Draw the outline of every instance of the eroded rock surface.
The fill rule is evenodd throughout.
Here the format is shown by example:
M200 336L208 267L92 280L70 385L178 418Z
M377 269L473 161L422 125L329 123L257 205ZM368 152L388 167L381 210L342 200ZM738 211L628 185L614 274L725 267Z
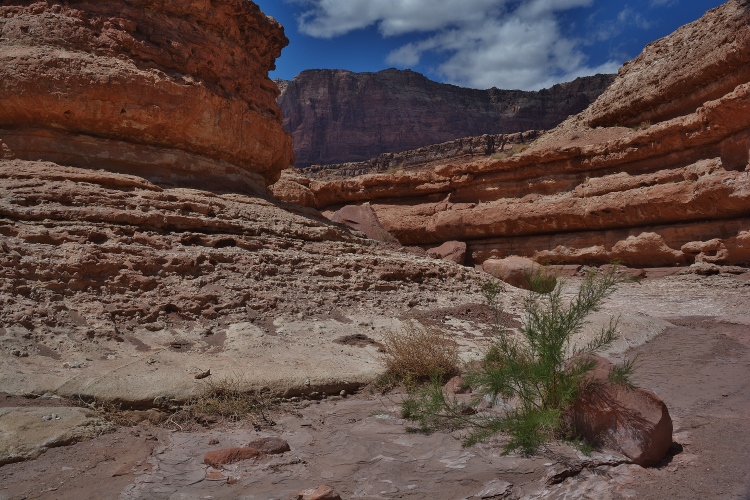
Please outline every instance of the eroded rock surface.
M98 168L136 174L158 183L216 188L252 190L253 184L273 183L282 169L293 163L291 139L281 128L281 113L275 101L279 91L267 75L287 41L280 24L264 15L252 1L222 0L211 2L168 0L81 2L2 0L0 10L0 136L6 156L29 160L45 160L73 166Z
M307 187L318 208L369 201L384 227L406 245L433 246L452 239L468 243L468 264L479 264L490 258L520 255L547 262L604 263L615 260L637 267L688 264L696 262L735 264L750 262L750 85L744 58L750 51L748 5L739 0L732 0L671 35L649 46L641 57L624 66L611 88L603 93L590 108L541 137L530 149L508 158L438 166L418 172L370 175L328 182L312 180ZM687 65L699 43L704 56ZM659 109L656 102L671 103L658 114L637 109ZM627 127L651 119L650 125ZM656 81L655 74L670 76Z
M455 264L392 250L328 221L315 211L275 205L261 198L237 194L222 194L179 188L165 189L135 176L19 160L0 160L0 387L14 394L51 392L119 400L135 406L170 405L170 397L181 401L200 390L203 382L194 376L210 370L212 381L240 372L247 386L278 391L335 392L355 388L374 379L380 369L376 345L364 348L338 345L332 341L345 335L360 334L378 340L385 331L399 326L393 319L415 307L432 308L478 301L479 274Z
M390 69L374 73L356 73L339 70L307 70L290 81L277 81L283 92L278 100L284 116L284 128L293 135L297 166L319 165L366 161L383 153L394 153L428 146L460 138L488 134L504 134L552 128L570 115L583 111L612 81L613 75L599 75L581 78L536 92L492 89L486 90L467 89L431 81L420 74L407 70Z

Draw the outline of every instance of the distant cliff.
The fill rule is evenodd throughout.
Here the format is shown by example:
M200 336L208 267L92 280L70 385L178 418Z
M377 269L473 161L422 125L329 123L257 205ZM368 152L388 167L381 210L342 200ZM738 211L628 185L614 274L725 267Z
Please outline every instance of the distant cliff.
M497 89L475 90L434 82L416 72L390 69L374 73L355 73L339 70L307 70L290 81L276 80L282 94L277 98L284 117L283 126L294 137L294 148L298 167L339 163L365 161L387 152L401 152L465 137L489 134L504 134L552 128L571 115L579 113L592 103L614 80L615 75L598 75L579 79L536 92Z

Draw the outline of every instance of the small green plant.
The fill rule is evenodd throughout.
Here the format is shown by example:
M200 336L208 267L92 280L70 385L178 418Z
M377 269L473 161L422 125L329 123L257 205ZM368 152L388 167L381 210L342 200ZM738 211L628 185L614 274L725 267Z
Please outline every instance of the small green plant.
M425 390L412 392L404 402L404 417L419 422L421 431L448 426L447 422L460 423L470 429L464 444L471 445L502 431L509 437L504 452L520 449L525 454L531 454L541 445L553 437L570 437L566 414L596 363L586 355L596 353L611 345L617 338L617 320L613 320L584 346L571 345L572 337L581 331L589 314L598 310L603 300L610 296L625 278L618 275L616 266L612 266L605 272L592 272L587 276L574 299L568 303L562 298L562 282L556 281L553 289L545 294L530 292L525 305L525 318L518 339L499 322L501 315L498 299L502 287L488 282L482 287L486 302L493 314L494 340L485 354L478 368L465 375L465 382L476 389L477 401L488 400L494 405L500 400L510 403L504 412L478 412L474 415L456 417L456 403L437 393L443 390L434 383ZM617 380L626 380L633 363L627 363L613 372L612 377Z
M619 385L630 388L637 387L631 379L634 369L635 363L637 358L633 358L624 361L622 365L612 367L608 375L609 382L615 385Z
M428 381L438 373L442 377L451 377L460 373L461 364L458 354L458 345L445 333L437 327L423 325L415 321L406 321L400 332L392 331L385 334L383 342L384 348L383 358L386 366L386 372L381 381L390 386L394 386L400 383L404 383L408 386L417 383Z

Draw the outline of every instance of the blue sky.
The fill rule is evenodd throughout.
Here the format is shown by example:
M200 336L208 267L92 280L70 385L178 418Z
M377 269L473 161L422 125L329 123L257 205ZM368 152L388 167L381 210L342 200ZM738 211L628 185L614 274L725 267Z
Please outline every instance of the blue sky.
M277 61L277 70L271 73L272 78L291 79L305 69L344 69L357 72L376 71L392 67L417 71L436 81L481 89L491 88L535 90L583 76L604 72L616 72L622 63L638 55L646 44L669 34L680 26L697 19L707 10L722 4L721 0L310 0L254 0L264 12L283 24L290 43Z

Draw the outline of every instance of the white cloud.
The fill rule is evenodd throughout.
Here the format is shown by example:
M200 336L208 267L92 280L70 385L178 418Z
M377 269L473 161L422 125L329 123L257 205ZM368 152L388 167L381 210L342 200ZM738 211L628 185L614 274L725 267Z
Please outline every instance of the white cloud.
M573 8L591 6L595 0L316 0L296 0L308 6L299 19L299 27L302 32L316 37L331 38L359 29L375 25L384 37L411 33L424 33L423 39L402 46L387 56L387 63L401 67L416 67L426 53L436 53L441 61L435 70L448 82L469 87L537 90L561 82L600 72L616 72L620 63L611 61L597 67L587 66L587 56L579 49L582 41L566 37L561 31L558 19L559 13Z

